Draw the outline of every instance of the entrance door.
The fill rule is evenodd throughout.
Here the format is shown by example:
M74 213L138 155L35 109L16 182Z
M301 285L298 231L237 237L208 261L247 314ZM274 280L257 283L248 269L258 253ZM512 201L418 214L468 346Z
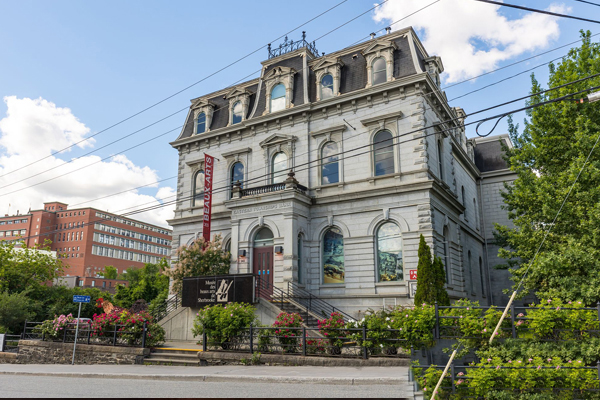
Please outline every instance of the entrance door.
M258 292L259 296L266 299L270 299L273 293L273 246L265 246L263 247L258 247L254 248L253 265L253 270L254 274L258 275Z

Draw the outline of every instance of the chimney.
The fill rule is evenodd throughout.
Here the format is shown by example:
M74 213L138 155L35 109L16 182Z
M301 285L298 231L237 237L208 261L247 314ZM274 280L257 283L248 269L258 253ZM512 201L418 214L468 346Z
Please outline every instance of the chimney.
M386 34L390 34L391 32L391 26L390 28L389 26L385 28L386 32Z
M376 34L377 33L371 33L370 36L371 36L371 40L373 40L375 38Z

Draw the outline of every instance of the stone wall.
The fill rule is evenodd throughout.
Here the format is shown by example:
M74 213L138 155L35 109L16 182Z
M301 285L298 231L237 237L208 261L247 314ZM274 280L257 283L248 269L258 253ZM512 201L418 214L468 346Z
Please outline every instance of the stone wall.
M92 345L78 344L76 349L75 364L132 364L141 363L142 359L150 354L150 349L146 348L125 347ZM21 364L70 364L72 359L73 349L73 343L48 342L37 340L21 340L19 343L19 351L17 355L17 362Z
M6 352L0 352L0 364L8 364L17 363L17 355L16 353Z

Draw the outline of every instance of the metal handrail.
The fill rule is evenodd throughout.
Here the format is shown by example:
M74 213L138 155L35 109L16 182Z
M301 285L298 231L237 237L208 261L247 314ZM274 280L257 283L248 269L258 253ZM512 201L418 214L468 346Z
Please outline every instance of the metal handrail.
M258 294L267 292L271 297L273 301L282 303L291 300L303 307L308 323L308 318L311 314L316 315L322 315L324 319L329 318L330 314L334 312L340 313L345 322L353 318L353 317L322 299L307 291L299 287L294 283L288 281L287 290L282 289L273 285L264 285L261 275L256 275ZM273 294L268 292L272 290Z
M178 292L175 295L168 299L158 306L153 310L152 315L157 322L161 320L172 312L176 310L181 307L181 296Z

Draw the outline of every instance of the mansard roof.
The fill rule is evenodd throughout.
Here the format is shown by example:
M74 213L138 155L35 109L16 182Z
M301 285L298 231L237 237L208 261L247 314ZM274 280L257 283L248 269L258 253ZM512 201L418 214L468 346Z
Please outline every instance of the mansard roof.
M397 79L425 72L425 59L429 57L413 30L409 27L378 38L361 43L320 57L316 56L306 48L300 49L262 62L263 67L261 78L250 81L192 100L193 108L204 102L211 102L214 110L210 131L226 127L229 122L229 99L237 90L250 92L250 99L246 121L263 116L266 109L266 79L273 75L293 73L293 90L291 104L295 107L316 101L316 80L314 70L329 64L339 63L342 67L339 89L341 95L365 89L367 84L367 68L365 55L380 48L393 48L394 66L393 77ZM193 113L189 113L185 124L179 139L190 137L193 133ZM308 71L304 71L305 62L304 58L308 58Z
M510 140L506 134L484 138L476 138L472 140L475 142L474 151L474 157L477 168L482 172L488 172L508 169L509 167L504 157L506 153L503 146L512 147Z

